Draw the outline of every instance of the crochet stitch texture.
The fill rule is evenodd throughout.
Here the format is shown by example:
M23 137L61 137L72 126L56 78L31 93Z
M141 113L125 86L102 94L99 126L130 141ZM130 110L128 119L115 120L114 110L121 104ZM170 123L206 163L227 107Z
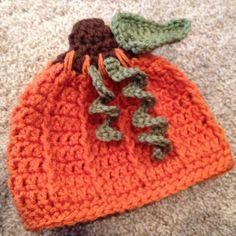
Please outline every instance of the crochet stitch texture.
M139 15L135 15L126 13L115 15L112 20L112 30L118 43L123 48L127 50L131 50L135 54L144 52L148 52L153 49L163 44L168 43L174 42L180 40L186 36L189 31L191 25L188 20L184 19L173 20L165 24L160 24L153 21L147 20Z
M112 52L124 67L136 68L145 73L148 78L147 83L147 89L158 101L148 113L156 117L163 116L169 121L169 128L166 136L173 144L172 150L162 161L155 161L151 158L152 154L152 146L135 141L142 131L131 123L133 113L140 107L140 100L134 97L127 97L122 94L122 90L130 82L125 80L118 83L112 80L106 72L103 59L99 61L104 55L96 55L98 62L93 61L92 65L99 71L108 90L103 90L102 94L112 91L112 98L109 103L115 110L119 107L119 115L113 127L125 135L118 141L105 142L98 140L94 132L104 121L104 117L100 114L90 114L89 110L94 101L99 97L99 92L94 85L92 77L89 71L90 66L89 55L83 59L79 74L74 65L74 60L78 59L75 48L66 53L63 60L51 63L40 73L33 80L22 94L18 103L12 114L10 125L10 138L8 150L9 187L16 207L26 228L30 230L37 230L73 224L96 219L110 214L123 212L161 199L202 181L223 173L233 167L233 162L229 145L222 130L215 120L194 83L188 80L180 70L162 57L146 54L129 57L123 50L115 48Z

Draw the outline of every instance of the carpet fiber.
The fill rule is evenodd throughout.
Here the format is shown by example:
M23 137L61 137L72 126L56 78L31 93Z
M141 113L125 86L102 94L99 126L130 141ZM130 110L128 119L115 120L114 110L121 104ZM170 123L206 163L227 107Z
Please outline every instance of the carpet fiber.
M157 21L164 21L173 18L187 17L192 21L192 30L188 37L181 42L159 48L154 52L168 59L184 71L188 78L196 83L219 123L223 127L235 153L236 149L236 98L235 94L236 88L235 66L236 62L235 53L236 38L235 17L236 6L234 0L228 0L202 1L183 0L177 1L165 0L127 0L115 1L111 0L63 1L44 0L6 1L2 0L0 4L0 13L1 17L0 26L0 235L4 236L49 235L116 236L120 235L125 236L177 235L225 236L235 235L236 229L236 190L235 171L190 188L171 197L131 212L120 215L110 216L103 219L69 228L43 232L36 234L25 231L14 208L7 188L6 153L6 147L8 139L8 122L11 109L16 104L17 98L27 83L31 80L32 76L44 67L48 61L67 49L67 37L73 24L78 20L90 17L101 17L109 24L112 16L118 11L126 11L139 14Z

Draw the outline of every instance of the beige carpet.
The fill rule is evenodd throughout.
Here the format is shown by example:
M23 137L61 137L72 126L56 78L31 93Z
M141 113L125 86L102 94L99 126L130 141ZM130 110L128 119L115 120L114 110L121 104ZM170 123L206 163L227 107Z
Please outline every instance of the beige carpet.
M236 60L235 56L236 50L236 29L235 25L236 17L236 5L235 0L185 0L176 1L168 0L122 0L118 1L110 0L59 1L21 0L17 1L0 1L0 144L0 235L7 236L16 236L33 235L29 232L26 232L21 224L12 204L6 184L7 177L6 168L6 150L9 113L16 102L17 97L34 74L45 66L48 61L67 49L67 36L74 22L80 19L88 17L102 17L108 24L115 11L127 11L141 14L149 18L162 21L176 17L186 17L192 20L192 31L188 38L179 43L159 48L156 53L168 58L186 73L189 78L197 84L220 124L224 127L228 139L231 143L235 154L236 148ZM78 226L68 234L63 230L41 232L41 235L63 235L132 236L158 236L174 235L224 236L236 235L236 183L235 172L231 171L225 175L193 187L161 201L132 212L117 216L113 216Z

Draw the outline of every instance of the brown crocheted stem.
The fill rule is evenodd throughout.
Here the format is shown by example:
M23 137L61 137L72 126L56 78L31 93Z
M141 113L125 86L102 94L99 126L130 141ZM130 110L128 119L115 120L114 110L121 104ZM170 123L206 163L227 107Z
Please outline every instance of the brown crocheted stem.
M92 18L90 19L86 19L79 21L73 26L72 31L68 38L69 40L69 50L66 52L58 56L54 63L63 62L66 54L69 51L74 50L75 54L72 67L76 72L80 73L82 69L83 62L85 57L85 55L89 55L90 59L90 64L97 66L98 64L98 56L100 52L104 58L111 57L117 57L113 49L118 48L118 43L117 43L109 26L105 25L103 20L96 18ZM131 52L128 52L128 55L131 55Z

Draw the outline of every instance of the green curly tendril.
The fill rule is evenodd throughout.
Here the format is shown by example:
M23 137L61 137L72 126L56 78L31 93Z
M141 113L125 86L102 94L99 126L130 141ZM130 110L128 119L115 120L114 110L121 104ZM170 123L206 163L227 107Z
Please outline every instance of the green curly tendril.
M88 70L90 77L91 75L93 85L96 89L98 93L100 96L96 99L92 103L89 108L89 113L92 114L100 114L104 113L108 116L107 117L103 124L102 124L98 127L96 131L96 135L99 140L108 142L114 140L114 141L118 141L122 139L122 134L118 131L114 129L111 127L111 123L119 116L119 109L115 106L111 106L105 105L108 103L113 100L115 96L113 92L107 89L103 82L102 76L95 66L90 66L89 70Z
M157 159L162 159L170 150L170 141L164 137L168 127L168 121L163 117L159 117L155 118L151 116L147 113L150 107L154 106L155 102L155 97L149 92L144 90L147 84L147 78L146 74L142 71L136 68L127 68L123 67L117 59L111 57L104 60L104 64L108 74L114 81L119 82L129 77L131 81L127 86L122 89L122 94L126 97L134 97L142 100L139 108L134 112L132 119L132 124L137 127L141 128L148 127L152 128L151 132L142 134L137 137L137 141L144 143L148 143L154 146L153 153L153 157Z
M137 140L142 143L147 143L153 146L153 157L156 159L162 159L170 150L171 145L169 140L164 137L168 128L168 121L163 117L153 117L148 114L148 109L155 105L155 97L149 92L144 90L147 84L147 77L144 72L136 68L126 68L122 66L118 60L112 57L110 57L104 60L105 70L114 82L120 82L128 77L132 81L127 86L122 89L122 94L126 97L132 97L140 99L141 101L140 107L134 112L132 119L132 123L135 127L144 128L149 126L152 130L148 133L143 133L138 136ZM92 78L93 84L100 96L91 105L89 109L89 113L97 113L99 114L104 113L108 115L104 123L97 128L96 134L99 140L106 141L116 140L117 141L122 139L122 134L118 131L110 127L111 121L119 115L119 109L115 106L107 106L106 104L110 102L114 98L114 94L104 86L102 78L98 70L94 66L90 66L89 73Z

